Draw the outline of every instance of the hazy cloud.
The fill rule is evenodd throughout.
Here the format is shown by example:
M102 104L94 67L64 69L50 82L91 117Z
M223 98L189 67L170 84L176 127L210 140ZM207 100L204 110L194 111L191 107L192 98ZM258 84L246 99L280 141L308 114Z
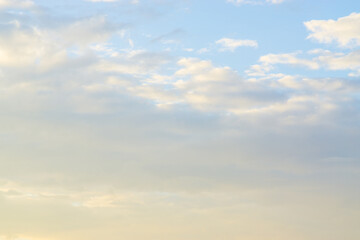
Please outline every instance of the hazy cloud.
M237 49L239 47L254 47L254 48L258 47L258 43L256 41L252 40L235 39L227 38L223 38L221 39L216 41L216 44L220 45L222 51L233 51Z
M0 26L0 240L68 240L130 239L212 240L223 239L297 239L318 240L358 239L359 201L359 117L358 80L344 75L357 76L360 68L358 51L334 51L319 49L308 51L266 53L256 62L257 55L221 54L208 48L200 49L209 38L200 38L201 32L185 38L178 51L166 48L161 44L149 44L148 30L160 42L176 37L196 22L198 18L182 24L169 21L172 13L180 19L195 9L166 8L167 1L157 0L165 17L147 22L137 21L138 12L128 11L129 18L124 19L118 8L90 4L80 0L71 2L71 9L61 1L36 11L23 13L26 1L3 1L3 5L16 7L19 11L4 8ZM242 46L257 47L257 41L225 38L218 41L217 47L232 51ZM239 69L241 60L251 67L245 74ZM208 52L203 59L192 57L201 52ZM171 22L165 28L160 21ZM176 29L166 34L164 29Z

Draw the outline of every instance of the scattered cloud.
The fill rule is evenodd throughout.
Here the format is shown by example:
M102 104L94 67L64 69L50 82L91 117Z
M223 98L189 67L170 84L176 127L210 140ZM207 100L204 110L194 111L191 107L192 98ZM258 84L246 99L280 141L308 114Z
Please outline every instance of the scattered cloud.
M304 77L281 74L275 74L267 73L263 75L257 75L258 79L247 79L242 77L235 71L228 67L216 67L209 61L190 58L185 58L178 61L180 68L171 76L167 76L165 82L150 81L140 86L131 86L126 89L133 94L153 101L160 107L176 108L180 105L187 105L200 111L207 112L230 113L244 118L256 116L260 117L271 116L278 121L291 124L306 123L319 124L330 114L336 111L339 106L351 100L351 95L359 87L346 81L335 79L313 79ZM344 98L343 94L348 94L348 98ZM280 89L287 89L287 91L277 91Z
M335 42L341 47L354 47L360 45L360 27L359 29L360 21L360 13L353 13L348 16L342 17L335 20L312 20L304 23L306 27L311 33L308 37L309 39L313 39L321 43L331 43Z
M258 45L257 41L253 40L234 39L228 38L223 38L221 39L216 41L216 44L220 45L222 51L235 51L237 48L242 47L254 47L254 48L258 47Z
M360 51L333 51L321 49L283 53L266 54L244 74L235 67L219 63L218 52L208 50L219 48L225 51L233 51L242 46L257 47L257 41L225 38L206 48L198 50L205 43L185 43L192 48L179 47L180 52L164 50L160 44L149 44L149 39L140 33L122 34L126 25L112 23L120 18L103 15L84 17L67 13L58 18L48 17L45 7L40 14L33 12L22 14L7 11L0 20L0 106L1 112L0 147L0 240L114 239L118 235L126 239L195 239L264 239L268 236L275 236L279 239L318 239L324 236L324 232L335 239L352 239L359 217L354 209L358 209L358 190L359 166L356 160L360 154L357 142L359 137L359 98L360 84L355 79L344 76L343 71L355 77L360 73ZM153 40L162 42L176 38L183 31L176 29ZM185 50L187 56L208 52L207 58L183 57ZM313 77L311 71L325 71L325 77ZM3 1L7 6L24 1ZM136 32L144 27L137 21ZM293 67L304 67L307 71L298 71ZM256 230L243 232L243 228ZM331 76L332 71L341 77ZM157 4L169 1L157 0ZM268 1L275 4L281 1Z
M332 52L328 50L314 49L304 54L301 52L278 54L269 54L259 57L259 64L255 64L246 72L250 76L263 76L275 68L273 67L278 64L305 67L312 70L318 70L322 69L334 71L349 71L348 75L353 77L360 75L360 55L359 51L355 51L347 53L337 52ZM300 54L304 55L303 57L299 57Z
M314 70L319 69L319 65L317 62L310 60L298 58L297 55L300 53L290 53L286 54L271 54L265 55L260 57L259 61L264 64L267 65L280 64L295 65L304 66Z

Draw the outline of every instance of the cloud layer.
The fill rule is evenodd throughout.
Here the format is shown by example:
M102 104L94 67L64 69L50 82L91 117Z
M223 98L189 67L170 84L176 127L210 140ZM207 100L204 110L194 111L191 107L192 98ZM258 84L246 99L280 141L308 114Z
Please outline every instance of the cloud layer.
M58 240L139 239L202 240L230 239L275 240L359 239L359 195L359 88L360 61L356 31L357 13L335 20L313 20L305 23L313 39L321 43L335 42L341 48L285 51L269 51L255 40L224 38L237 29L245 37L247 31L234 21L231 28L219 27L203 39L200 34L188 35L203 29L201 18L192 18L189 23L184 16L196 10L191 3L180 1L122 2L122 6L78 0L42 6L36 1L1 1L0 48L0 240ZM180 32L182 38L170 43L166 41ZM219 39L204 51L209 39ZM251 54L239 50L246 46ZM239 67L241 62L246 62L246 68ZM203 7L195 16L204 14ZM225 9L229 8L228 4L221 2ZM204 16L203 22L211 21Z

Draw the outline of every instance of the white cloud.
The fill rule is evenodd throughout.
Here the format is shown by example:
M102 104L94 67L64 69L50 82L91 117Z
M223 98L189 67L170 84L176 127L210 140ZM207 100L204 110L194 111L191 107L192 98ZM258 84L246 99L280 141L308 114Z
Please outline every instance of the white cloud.
M335 71L340 70L349 70L353 71L348 74L351 76L359 76L360 72L360 51L355 51L347 54L341 53L327 53L319 55L316 59L316 61L317 61L324 66L324 68Z
M117 31L117 28L110 26L104 17L93 17L95 18L84 19L77 21L65 26L62 26L56 29L38 28L36 27L28 28L24 22L18 22L15 25L10 23L8 28L0 33L0 37L0 63L4 66L22 67L27 66L34 65L38 68L48 68L57 64L62 64L67 59L69 54L77 54L76 51L83 52L88 45L106 41L109 36Z
M82 19L72 23L72 24L65 26L61 31L61 35L64 41L70 44L74 44L82 46L87 46L90 44L101 42L105 42L111 35L117 32L120 28L120 26L114 26L109 23L104 16L97 16L99 17L94 17Z
M307 67L314 70L319 69L319 65L317 62L310 60L298 58L297 55L300 53L287 53L283 54L271 54L265 55L260 57L259 61L262 63L266 65L281 64L298 65Z
M227 38L223 38L217 41L216 40L216 44L221 45L221 50L226 51L233 51L239 47L258 47L258 45L257 41L253 40L235 39Z
M167 108L185 106L204 112L231 113L244 115L263 114L273 114L281 119L281 114L298 111L306 114L308 102L313 100L315 105L322 105L322 101L310 98L305 94L307 101L298 101L297 95L289 95L276 90L284 88L294 91L302 90L314 91L319 84L311 84L303 79L292 76L280 75L273 75L269 73L276 64L284 64L299 65L314 69L322 67L335 70L350 68L356 73L359 68L359 59L358 54L341 55L319 50L311 52L312 59L298 58L299 53L277 54L269 54L260 58L260 64L252 68L259 73L251 75L257 77L267 78L269 82L243 78L239 73L228 67L216 67L209 61L190 58L184 58L178 61L175 71L166 75L160 73L163 67L172 60L165 54L148 52L143 50L118 51L110 48L103 44L117 30L107 23L104 17L93 18L80 20L53 30L36 28L31 29L25 28L21 25L10 25L12 34L5 32L0 40L2 46L7 46L1 50L0 61L4 68L4 74L8 74L7 68L27 68L34 65L35 74L40 70L54 74L60 78L63 67L78 69L82 74L76 73L71 77L78 81L64 82L64 90L71 91L67 95L74 111L83 113L87 112L100 113L116 111L107 100L93 99L92 94L111 92L122 95L126 94L150 100L160 107ZM2 96L3 100L18 93L27 96L43 91L53 91L57 83L49 81L35 81L23 80L19 77L14 80L9 80L4 87L7 93ZM230 49L245 45L256 46L256 42L230 39L222 39L217 42ZM89 62L80 59L89 51L94 54ZM73 45L77 47L78 54L69 58L69 52ZM88 76L92 74L103 80L96 80ZM323 106L333 104L331 98ZM40 106L45 106L47 102L41 101ZM323 108L331 111L336 108ZM330 91L330 87L321 87ZM83 94L72 94L79 91ZM77 60L79 65L73 65ZM58 88L57 93L62 91Z
M360 13L353 13L348 16L342 17L335 20L312 20L304 23L307 29L312 32L307 38L312 39L319 41L321 43L338 43L339 46L344 47L352 47L360 45Z
M127 90L133 94L153 101L159 106L175 107L179 105L187 105L197 110L207 112L230 113L241 116L244 118L252 116L272 116L278 121L289 124L308 123L320 123L325 116L338 109L338 105L349 100L348 98L343 98L342 94L357 91L358 87L336 79L313 79L289 75L264 73L260 79L244 79L235 71L228 67L216 67L209 61L190 58L183 58L178 63L180 69L176 71L174 75L165 77L166 81L147 81L145 85L128 87ZM286 94L279 92L278 89L287 89Z
M336 52L334 53L328 50L317 49L307 52L303 58L297 57L302 53L300 52L279 54L268 54L260 57L259 60L260 64L256 64L250 67L250 69L246 72L250 76L264 76L274 69L274 66L278 64L287 65L300 66L305 67L312 70L317 70L322 69L334 71L343 70L350 71L348 75L351 76L358 76L360 73L360 51L355 51L347 53Z

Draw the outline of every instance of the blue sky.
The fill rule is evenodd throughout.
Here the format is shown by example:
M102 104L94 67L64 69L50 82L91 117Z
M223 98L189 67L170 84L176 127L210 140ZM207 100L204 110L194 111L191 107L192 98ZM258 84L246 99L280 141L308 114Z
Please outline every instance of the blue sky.
M51 0L0 0L0 240L96 240L100 239L149 240L240 240L358 240L360 236L358 225L360 218L359 110L360 42L360 2L349 0L338 1L272 0L101 0Z

